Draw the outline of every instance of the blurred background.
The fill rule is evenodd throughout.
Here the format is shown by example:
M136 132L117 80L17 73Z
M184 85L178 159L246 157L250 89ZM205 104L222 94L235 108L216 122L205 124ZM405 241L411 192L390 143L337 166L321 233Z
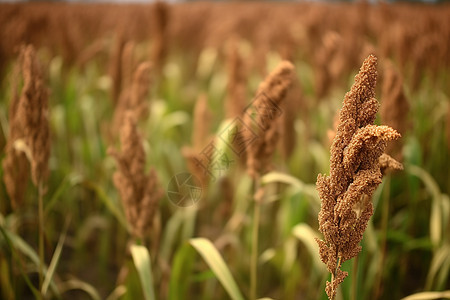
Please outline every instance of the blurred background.
M261 206L257 260L258 270L257 298L281 299L328 299L323 289L330 276L320 259L315 238L320 236L317 219L321 203L314 186L318 173L329 174L329 151L337 114L361 64L370 53L378 57L377 99L381 104L376 123L390 125L403 135L385 151L404 164L404 170L387 173L372 199L375 211L361 243L363 249L358 258L345 263L342 268L350 273L340 288L337 299L404 299L449 299L450 281L450 99L450 6L443 1L405 2L277 2L190 2L178 1L142 3L28 2L0 3L0 161L0 293L1 299L250 299L254 209L252 181L246 171L245 154L235 154L222 134L235 118L241 118L264 78L284 59L293 63L296 77L282 107L277 129L279 134L271 170L261 178L266 192ZM39 189L25 176L16 180L22 184L23 201L16 204L5 183L5 164L10 148L18 151L13 136L14 102L22 96L27 78L19 53L22 45L33 45L48 95L48 120L51 146L42 215L38 215ZM114 177L121 165L109 149L124 149L120 136L129 94L136 90L137 98L145 107L145 114L135 120L143 149L145 175L153 169L156 175L145 177L144 182L154 182L153 208L138 208L138 217L129 217L129 207ZM222 157L202 171L194 161L211 144ZM193 175L187 190L171 185L180 173ZM193 205L179 205L170 192L196 200ZM147 78L137 75L142 63L147 64ZM39 235L43 238L43 253L39 253ZM41 216L44 226L42 236L38 230ZM136 225L146 229L136 236ZM202 193L191 194L193 186Z

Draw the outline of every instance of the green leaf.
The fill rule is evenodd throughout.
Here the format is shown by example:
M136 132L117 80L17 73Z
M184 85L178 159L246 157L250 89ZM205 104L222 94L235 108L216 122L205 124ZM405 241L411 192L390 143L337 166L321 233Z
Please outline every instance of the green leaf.
M432 197L431 213L430 218L430 237L432 242L435 247L438 247L442 242L443 226L443 219L446 217L442 215L445 210L443 205L444 199L441 193L438 185L431 175L427 172L421 168L413 165L409 165L407 169L409 173L421 179L424 184L430 193Z
M25 254L38 268L40 264L40 260L38 254L19 236L9 231L8 231L0 226L0 228L3 234L8 241L16 248L24 254ZM50 281L50 286L54 294L57 296L60 294L57 288L55 283L51 280ZM43 268L44 274L47 274L48 270L46 265L44 264Z
M85 292L94 300L100 300L101 298L99 294L95 288L91 285L86 282L83 281L75 278L62 283L61 284L61 290L64 292L71 290L80 290Z
M146 247L138 245L131 245L131 253L132 257L140 278L142 287L144 294L146 300L155 300L155 295L153 285L153 279L151 267L151 262L149 253Z
M129 232L131 231L129 226L124 216L119 207L106 193L99 185L93 182L89 181L86 181L82 183L94 191L99 199L103 202L108 209L117 219L124 228Z
M292 230L293 235L297 238L304 244L314 261L314 263L317 269L326 272L325 265L321 262L319 254L319 248L315 238L319 238L318 234L306 223L302 223L295 226Z
M59 239L58 243L51 261L43 283L41 291L44 296L46 295L49 285L53 277L55 270L60 258L65 239L69 223L70 223L70 217L66 222L64 230Z
M3 227L3 217L0 213L0 231L4 237L5 241L9 248L15 260L17 261L19 268L21 274L28 287L29 287L36 299L40 297L39 291L34 287L26 273L24 271L21 264L20 259L16 256L18 256L14 247L13 248L13 243L6 232L6 231Z
M317 193L315 184L306 184L295 177L284 173L278 172L271 172L261 177L261 183L266 184L274 182L278 182L287 184L293 187L296 191L301 192L309 196L317 202L315 203L320 205L320 200Z
M116 287L106 299L107 300L115 300L119 299L127 292L127 288L123 285L120 285Z
M170 279L169 286L169 295L168 299L172 300L176 300L181 299L187 294L189 286L191 281L191 277L185 274L190 274L194 260L195 251L188 243L184 243L178 250L175 254L171 267Z
M450 298L450 290L446 290L448 291L436 292L425 292L417 293L403 298L400 300L429 300L445 298Z
M244 298L241 293L229 269L225 263L222 257L218 251L212 243L208 240L204 238L193 238L195 239L190 239L190 243L199 253L203 258L214 273L225 289L230 297L235 300L243 300Z
M441 272L448 270L448 266L450 262L450 246L448 245L444 245L446 246L441 247L437 250L433 256L430 267L427 277L426 289L431 289L433 285L433 283L438 274L439 270L441 270Z

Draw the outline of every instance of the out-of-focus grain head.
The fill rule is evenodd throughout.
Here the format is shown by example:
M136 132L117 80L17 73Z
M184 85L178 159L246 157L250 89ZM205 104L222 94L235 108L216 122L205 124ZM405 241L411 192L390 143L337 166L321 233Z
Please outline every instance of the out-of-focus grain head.
M321 99L327 94L337 78L342 75L345 67L346 60L342 56L339 51L343 46L344 41L341 35L333 31L327 31L323 37L321 43L314 57L315 71L315 89L317 98Z
M110 58L109 65L109 74L112 80L111 93L111 98L115 106L118 103L120 94L122 89L122 59L125 43L122 31L120 31L116 34Z
M162 191L160 187L157 175L155 170L152 168L148 175L145 174L146 157L142 142L133 113L130 112L126 114L120 130L121 151L110 148L107 152L116 159L118 169L113 175L113 182L120 195L125 212L126 218L131 226L132 234L140 238L145 237L151 227L155 213L157 209L159 201L162 196Z
M105 55L107 50L107 44L104 38L98 38L87 47L81 52L77 59L77 66L81 68L82 69L84 69L88 63L95 59L98 59L100 55L101 54Z
M247 65L240 52L239 45L240 47L240 39L236 36L234 36L228 40L226 52L226 60L228 77L227 92L227 96L225 102L225 110L227 119L242 115L246 104L247 71L246 69Z
M189 171L201 182L202 186L205 186L209 180L208 174L204 168L209 166L204 166L198 162L205 162L202 151L207 145L208 141L214 141L210 136L210 132L213 116L208 104L208 99L205 94L201 94L197 100L194 110L193 119L192 147L182 147L182 153L187 161Z
M2 162L3 172L3 180L5 184L6 190L11 202L12 209L17 210L23 203L29 176L29 164L25 153L14 148L15 141L23 137L24 135L22 126L17 117L17 110L20 99L17 91L19 82L21 75L21 62L23 59L23 53L20 54L19 60L14 64L11 82L11 97L9 111L9 132L7 142L5 149L5 156Z
M404 135L410 127L410 124L408 119L408 115L410 108L409 102L405 95L403 88L403 81L402 77L391 62L387 61L384 67L384 72L382 88L382 102L380 111L382 123L388 125L397 130L400 134ZM402 151L402 146L401 139L392 143L387 146L386 153L401 161Z
M133 74L135 71L135 53L136 43L133 41L127 41L124 45L121 58L121 67L120 67L122 71L121 85L122 89L131 85L133 80Z
M280 119L280 145L281 153L284 159L288 159L292 154L295 148L297 140L297 133L295 127L295 122L300 110L306 110L306 105L304 101L301 85L295 73L291 88L288 89L285 100L281 105L282 113Z
M48 90L44 83L43 73L33 46L30 45L22 48L23 57L22 66L22 71L24 84L17 109L17 117L23 129L23 136L25 143L31 152L31 177L33 182L36 186L47 179L49 170L48 167L48 161L50 154L50 135L49 131Z
M133 78L129 85L124 87L120 94L118 102L114 110L113 122L111 127L113 131L118 131L126 114L129 113L133 114L135 120L143 120L149 115L149 102L147 98L151 84L151 78L152 64L148 62L141 62L134 72Z
M134 73L133 78L131 85L130 103L128 108L133 111L135 115L138 120L143 120L148 116L150 108L149 102L147 98L152 84L152 64L149 62L141 62L138 66Z
M152 47L151 60L155 65L156 70L160 75L164 65L166 57L168 53L168 27L170 19L170 5L162 1L158 1L152 5L152 15L151 30L153 43Z
M30 45L21 47L18 61L13 71L12 96L9 114L9 122L10 127L8 140L6 148L6 156L3 161L4 181L14 209L19 207L23 200L27 182L29 165L31 170L31 178L34 185L39 186L43 185L47 179L49 173L48 162L50 154L50 143L48 101L48 90L44 83L43 72L37 58L35 50L33 46ZM20 72L23 79L23 85L20 97L17 94L17 84Z
M294 79L294 67L289 61L282 61L266 78L260 85L254 99L244 114L243 121L246 126L252 129L243 131L243 137L246 142L247 167L247 171L251 177L256 178L267 172L271 166L271 160L277 144L279 136L279 123L278 119L282 112L280 108ZM256 135L256 139L252 138Z

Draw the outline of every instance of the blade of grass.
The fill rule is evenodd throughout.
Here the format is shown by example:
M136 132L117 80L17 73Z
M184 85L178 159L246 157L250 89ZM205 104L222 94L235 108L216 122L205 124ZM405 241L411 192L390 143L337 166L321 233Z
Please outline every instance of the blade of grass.
M130 232L130 228L123 214L117 204L109 197L108 196L102 188L96 184L90 181L86 181L82 183L90 188L96 193L99 198L105 205L109 210L117 219L124 228L129 232Z
M80 290L85 292L94 300L100 300L101 298L99 294L95 288L91 285L86 282L82 281L78 279L71 279L67 281L62 283L61 286L62 293L63 293L70 290Z
M116 287L106 299L107 300L116 300L121 298L127 292L127 288L123 285L120 285Z
M0 225L0 230L11 252L19 267L20 272L25 282L29 288L32 292L35 298L38 299L40 296L39 292L33 285L28 277L23 270L22 265L22 263L18 257L14 247L13 248L13 243L6 232L2 225Z
M163 236L163 240L161 244L160 251L160 255L164 260L168 261L172 253L177 235L182 224L184 219L183 210L177 210L171 217L165 226L165 230Z
M168 299L173 300L181 299L187 294L191 279L191 277L185 274L190 274L194 260L194 256L195 252L193 248L189 244L185 243L176 253L173 261L170 275L169 288L169 295Z
M445 266L449 264L444 263L449 259L450 255L450 246L445 246L438 249L433 256L427 278L426 287L427 289L431 289L440 269L445 268Z
M153 279L151 267L151 262L149 253L146 247L139 245L131 245L131 254L135 265L138 272L142 287L144 295L146 300L152 300L156 299L153 284Z
M293 235L297 238L304 244L310 255L313 259L316 269L321 271L326 272L325 265L321 261L319 255L319 248L315 238L319 238L319 236L307 223L302 223L295 226L292 230Z
M38 254L19 236L13 233L6 230L0 226L0 229L5 237L9 237L8 238L10 242L12 246L13 245L20 251L24 254L35 264L38 269L39 267L40 262ZM50 285L51 288L53 293L58 297L59 297L60 293L57 288L56 285L53 280L51 280ZM46 265L44 263L43 265L43 269L44 275L46 274L48 270ZM39 296L39 292L37 292L38 294Z
M302 192L312 198L320 205L320 200L317 194L316 188L315 184L306 184L295 177L284 173L278 172L271 172L261 177L261 184L265 185L269 183L276 182L284 183L289 185L300 192Z
M450 290L446 290L448 291L436 292L425 292L417 293L403 298L400 300L429 300L447 298L447 299L450 298Z
M48 290L49 285L52 279L61 255L62 250L67 232L68 228L68 226L70 223L71 217L69 217L66 221L63 232L60 237L58 243L51 261L47 272L46 272L44 280L41 291L42 295L45 297L46 294Z
M81 182L81 176L74 174L70 174L66 176L65 176L54 193L52 195L51 199L47 202L45 207L44 210L44 215L46 215L50 212L52 208L58 201L64 192L74 187Z
M219 252L212 243L208 240L204 238L193 238L195 239L190 239L190 243L197 251L203 258L214 273L225 289L230 297L234 300L243 300L244 298L241 293L230 271Z
M432 197L432 202L430 220L430 237L434 247L438 247L442 241L442 236L443 228L442 203L443 201L441 193L437 184L430 174L421 168L413 165L409 165L407 169L410 174L414 175L422 180L426 187L429 191Z

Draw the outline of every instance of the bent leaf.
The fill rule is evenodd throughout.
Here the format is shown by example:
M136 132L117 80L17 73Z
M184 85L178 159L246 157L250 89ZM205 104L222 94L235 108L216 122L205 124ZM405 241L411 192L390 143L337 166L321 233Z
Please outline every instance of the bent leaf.
M204 238L193 238L195 239L190 239L190 243L199 253L203 258L214 273L225 289L230 297L235 300L243 300L244 298L241 293L229 269L225 263L222 257L218 251L212 243L208 240Z

